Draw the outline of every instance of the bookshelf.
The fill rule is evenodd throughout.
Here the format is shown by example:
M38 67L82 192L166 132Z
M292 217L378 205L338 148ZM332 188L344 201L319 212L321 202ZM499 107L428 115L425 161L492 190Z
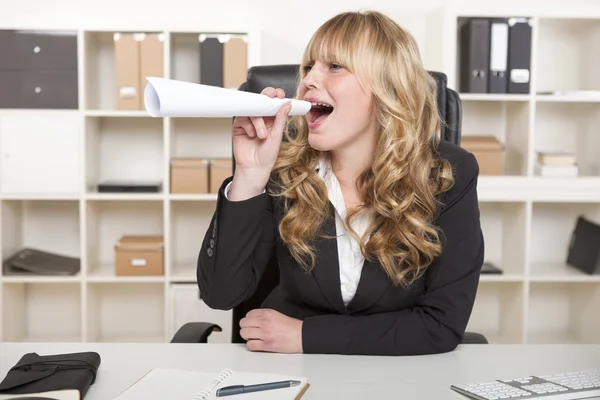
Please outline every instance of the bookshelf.
M197 300L195 264L201 241L215 206L215 194L173 194L169 192L169 166L172 157L227 157L231 156L230 119L151 118L142 110L117 110L112 40L115 30L76 30L78 106L71 110L0 108L0 257L5 258L23 246L35 246L81 258L82 270L76 276L42 277L0 276L0 341L164 342L169 341L177 328L185 322L197 320L216 322L225 330L210 336L213 342L227 342L231 331L229 312L209 309ZM524 94L461 93L464 136L484 133L495 136L505 147L505 174L481 176L478 185L487 259L504 270L502 275L483 275L468 330L484 333L492 343L600 343L600 326L593 318L600 309L600 276L588 276L565 266L566 249L576 216L582 214L600 223L600 163L592 150L600 147L597 131L600 126L600 99L583 96L560 96L537 93L565 89L600 89L599 67L600 15L571 9L568 16L526 13L519 9L494 11L445 7L424 16L429 28L423 54L428 69L446 72L451 89L457 87L457 23L462 17L528 15L533 20L531 90ZM164 276L117 276L114 269L114 244L122 234L162 234L164 238ZM164 40L164 77L197 82L200 64L197 40L202 31L174 31L159 31ZM551 178L538 176L535 168L536 152L547 148L576 150L581 169L578 178ZM159 193L98 193L94 188L98 182L117 177L155 179L163 182ZM260 34L248 28L248 67L260 64Z
M212 158L231 157L231 118L152 118L142 109L122 109L117 103L115 34L130 33L153 35L162 39L162 67L164 77L200 83L201 57L199 42L201 35L226 41L229 37L246 38L246 68L260 63L260 34L254 29L228 31L204 30L134 31L128 26L125 30L79 30L59 32L77 44L62 53L76 69L62 73L77 81L77 105L57 108L6 106L0 109L0 258L5 259L26 246L79 258L82 270L74 276L30 276L0 275L0 341L168 342L180 325L193 320L215 321L224 327L224 332L214 334L210 341L223 342L230 337L230 312L211 310L198 300L195 264L201 241L215 207L216 193L180 194L170 192L170 167L172 158L187 157ZM164 240L164 274L152 276L121 276L115 271L115 245L121 235L162 235ZM114 180L161 181L160 191L151 193L110 193L97 191L99 182ZM25 28L51 38L59 30ZM64 68L60 59L51 68ZM46 92L46 86L41 86L37 94Z
M600 163L597 152L600 147L600 97L587 93L560 93L560 91L590 91L600 89L600 77L596 72L600 67L600 9L574 9L554 14L547 10L525 10L521 7L471 7L466 9L459 6L436 9L427 15L428 26L437 26L436 31L427 37L424 59L428 68L443 71L448 75L448 87L460 89L459 25L468 17L492 18L529 17L532 25L530 80L529 92L523 93L460 93L463 107L462 137L486 135L495 137L503 146L504 173L497 175L480 175L479 187L481 217L486 243L486 259L503 270L503 274L482 276L474 311L467 329L485 334L492 343L600 343L600 326L593 316L600 312L600 275L588 275L566 264L568 248L577 217L584 216L593 222L600 223ZM538 152L567 151L575 154L580 169L577 177L557 177L541 176L537 164Z

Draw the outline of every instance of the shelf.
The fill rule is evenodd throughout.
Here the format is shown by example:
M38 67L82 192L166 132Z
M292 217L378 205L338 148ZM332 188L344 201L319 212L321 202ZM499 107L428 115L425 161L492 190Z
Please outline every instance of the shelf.
M162 34L162 32L126 31L85 31L84 36L84 83L86 88L85 105L85 110L117 110L117 77L115 41L115 34L125 33L144 34ZM132 88L138 100L143 98L143 90L145 86L145 81L140 75ZM141 58L139 47L135 52L127 52L128 62L132 62ZM143 74L139 67L135 74ZM129 77L135 77L134 72L130 72ZM133 67L131 71L136 71Z
M480 203L481 223L486 245L486 252L485 261L490 262L497 267L503 270L503 274L510 276L524 276L525 270L527 242L526 238L528 206L527 203L522 202L512 203Z
M538 42L537 56L535 60L536 90L540 92L563 90L579 90L600 89L600 77L597 72L600 68L600 56L597 51L600 45L600 20L589 18L549 18L541 17L538 21Z
M164 283L132 283L128 282L116 283L93 283L87 284L88 297L87 308L87 323L88 341L93 342L165 342L165 304Z
M0 194L5 195L41 196L78 195L81 191L81 150L82 126L80 116L74 111L48 112L37 110L34 114L22 112L0 115Z
M176 202L171 204L171 231L170 235L171 263L171 271L172 279L190 281L196 281L196 263L205 233L208 231L210 222L215 209L215 204L206 202Z
M463 114L462 137L477 136L493 136L503 145L504 155L504 175L526 175L528 171L528 134L530 115L530 106L528 102L507 102L498 100L498 101L464 102L463 107Z
M600 160L596 151L600 146L600 135L598 135L598 126L600 126L600 103L540 103L537 108L536 116L535 147L536 152L566 151L575 153L579 167L579 175L600 177Z
M66 256L75 257L80 257L80 224L79 201L66 201L44 200L34 201L4 200L1 205L1 213L2 245L1 249L2 259L6 259L21 250L27 248L31 248ZM61 281L77 279L75 276L45 277L34 277L35 279L49 281ZM26 277L14 276L7 277L11 280L18 281Z
M171 157L229 158L232 157L232 124L233 120L230 118L171 118Z
M39 340L49 342L81 341L82 314L81 309L81 296L80 285L76 283L14 283L5 283L2 291L3 299L3 341L35 341Z
M552 282L546 283L536 283L530 285L530 295L528 315L528 342L537 344L556 343L585 343L600 344L600 326L597 321L598 309L600 309L600 283L556 283Z
M568 253L569 245L578 216L582 215L600 224L600 203L541 203L533 202L530 239L530 259L532 266L531 273L532 279L537 281L554 280L561 276L565 281L572 280L584 280L582 276L565 265ZM597 280L598 278L590 277Z
M600 283L600 275L589 275L565 263L557 262L533 262L530 267L530 273L529 282L596 282Z
M170 46L171 50L170 66L171 76L173 79L196 83L200 83L200 60L199 33L185 32L173 32L171 35L171 42Z
M491 94L483 93L459 93L459 96L462 102L528 102L532 99L531 95L525 94Z
M163 279L158 277L115 277L115 246L118 240L124 235L163 235L163 203L159 201L88 201L87 206L87 230L86 245L88 268L87 274L90 280L103 281L115 281L126 280L145 281L150 280L155 281Z
M86 117L86 154L87 162L86 187L88 191L96 192L98 183L105 181L146 181L150 182L163 181L164 165L163 120L159 119L136 117L129 118L107 117Z
M480 282L477 294L476 301L469 323L466 330L483 334L487 338L489 342L494 344L521 343L523 339L524 327L524 287L522 283L504 282Z

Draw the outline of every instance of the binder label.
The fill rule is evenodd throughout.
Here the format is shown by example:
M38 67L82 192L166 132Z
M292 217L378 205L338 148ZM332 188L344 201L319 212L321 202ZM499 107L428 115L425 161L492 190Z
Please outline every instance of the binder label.
M530 78L529 70L527 69L513 69L512 71L511 69L511 74L510 78L512 82L517 83L528 83Z

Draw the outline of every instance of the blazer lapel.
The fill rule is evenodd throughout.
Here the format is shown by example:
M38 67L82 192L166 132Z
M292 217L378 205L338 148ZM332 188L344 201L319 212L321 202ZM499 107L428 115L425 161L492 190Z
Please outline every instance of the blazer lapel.
M316 266L313 271L313 275L323 294L327 299L331 306L341 314L349 314L342 298L341 292L340 271L338 255L338 249L336 237L335 216L335 211L331 202L328 202L330 210L330 216L323 225L321 231L324 235L333 238L317 238L315 242L315 249L317 257Z

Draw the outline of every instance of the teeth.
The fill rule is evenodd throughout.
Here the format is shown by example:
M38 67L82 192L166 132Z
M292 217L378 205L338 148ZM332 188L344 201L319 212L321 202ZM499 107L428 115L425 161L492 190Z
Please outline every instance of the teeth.
M311 105L314 106L333 107L332 106L326 103L315 102L311 102Z

